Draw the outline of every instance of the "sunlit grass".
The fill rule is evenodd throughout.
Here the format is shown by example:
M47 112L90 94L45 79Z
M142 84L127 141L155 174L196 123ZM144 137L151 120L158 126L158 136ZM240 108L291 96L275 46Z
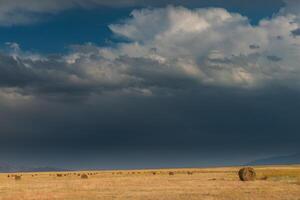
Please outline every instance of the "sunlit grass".
M264 180L271 180L275 181L286 180L290 181L299 182L300 178L300 168L286 168L282 167L284 168L258 168L256 169L257 173L257 179Z
M253 182L244 182L240 181L237 174L239 167L196 169L173 169L151 170L96 171L72 172L30 173L6 174L0 174L0 200L80 200L85 199L90 200L99 199L103 200L126 199L142 200L147 199L182 200L197 200L201 199L224 200L230 200L234 199L243 200L263 200L267 199L278 200L299 200L300 194L300 167L294 166L275 166L263 167L253 167L256 171L258 180ZM14 180L14 175L21 175L21 180Z

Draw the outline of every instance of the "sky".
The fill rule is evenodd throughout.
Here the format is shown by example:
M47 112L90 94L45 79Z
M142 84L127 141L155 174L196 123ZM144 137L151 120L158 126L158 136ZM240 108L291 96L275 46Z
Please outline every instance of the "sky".
M245 1L231 0L227 1L215 0L155 1L119 0L115 1L97 0L25 0L0 0L0 161L22 165L54 166L72 169L111 169L218 166L243 164L259 158L299 153L300 129L298 121L300 113L300 2L295 0Z

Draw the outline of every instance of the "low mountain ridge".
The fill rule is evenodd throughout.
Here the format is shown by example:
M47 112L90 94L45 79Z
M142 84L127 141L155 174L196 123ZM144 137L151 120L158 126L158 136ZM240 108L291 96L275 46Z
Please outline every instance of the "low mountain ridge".
M287 165L296 164L300 164L300 153L295 154L282 156L277 156L261 159L255 160L251 162L246 164L247 165Z
M17 166L6 163L0 163L0 173L6 173L23 172L51 172L66 171L70 171L72 170L58 168L54 167L33 167Z

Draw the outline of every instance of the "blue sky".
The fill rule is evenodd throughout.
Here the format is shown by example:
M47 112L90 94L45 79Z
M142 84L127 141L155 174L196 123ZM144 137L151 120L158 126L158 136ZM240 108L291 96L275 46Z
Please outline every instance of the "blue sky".
M83 44L89 42L95 43L103 46L110 38L111 34L108 28L109 24L123 18L125 16L127 16L131 9L109 9L101 8L99 9L85 10L79 9L66 11L53 16L43 17L42 21L35 24L18 26L4 27L0 28L1 39L0 40L3 45L7 41L19 43L26 50L48 53L57 53L66 51L69 45L76 44Z
M139 9L145 6L136 6L114 7L102 6L86 9L75 8L54 14L40 14L34 17L39 17L40 21L32 24L24 25L0 26L0 43L2 46L7 42L16 42L25 50L50 54L62 53L67 51L69 46L75 44L82 44L90 42L99 45L106 45L111 41L117 40L112 35L108 27L108 25L118 22L118 21L128 17L133 9ZM254 1L252 4L247 1L239 3L235 1L218 1L205 1L195 2L183 1L183 3L175 3L175 5L184 6L191 8L220 7L224 8L232 12L236 12L248 17L252 24L257 24L262 18L270 17L280 9L284 4L280 1L268 1L264 2ZM170 3L165 3L159 6L167 5ZM152 7L151 3L148 3L148 6Z

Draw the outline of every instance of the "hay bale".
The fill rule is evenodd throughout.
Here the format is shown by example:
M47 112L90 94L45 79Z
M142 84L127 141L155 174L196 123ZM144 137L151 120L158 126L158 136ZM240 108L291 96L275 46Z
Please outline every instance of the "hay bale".
M174 175L174 172L169 172L169 175Z
M82 174L81 177L81 179L88 179L88 175L84 174Z
M247 167L240 169L238 173L239 177L241 181L254 181L256 178L256 173L254 169L250 167Z
M14 179L17 181L21 180L21 176L17 175L16 176L15 174Z
M259 179L261 180L267 180L269 178L266 176L264 176Z

